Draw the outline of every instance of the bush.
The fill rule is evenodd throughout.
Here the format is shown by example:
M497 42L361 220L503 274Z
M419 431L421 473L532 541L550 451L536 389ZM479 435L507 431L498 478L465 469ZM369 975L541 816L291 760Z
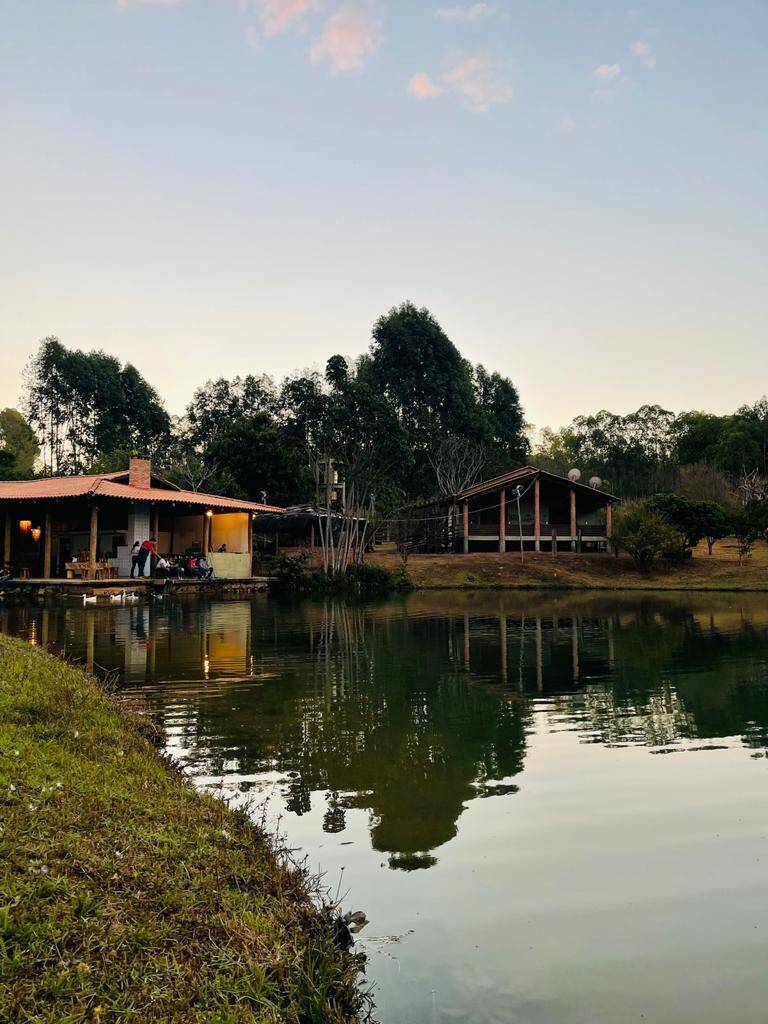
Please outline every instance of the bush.
M633 559L641 571L648 572L658 558L668 552L680 552L685 546L685 538L670 526L665 518L646 503L627 504L617 515L614 524L611 540L616 549L627 552Z
M710 556L715 541L728 535L731 525L729 515L723 507L712 501L694 501L677 494L657 494L646 503L649 509L660 514L674 530L683 536L686 547L694 549L702 539L706 539Z

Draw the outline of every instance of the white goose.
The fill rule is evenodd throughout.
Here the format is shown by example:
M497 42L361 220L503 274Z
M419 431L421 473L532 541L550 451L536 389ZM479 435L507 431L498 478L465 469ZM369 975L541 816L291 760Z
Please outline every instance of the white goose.
M83 605L96 604L97 600L96 594L88 596L90 595L83 594Z
M124 599L124 592L121 594L110 594L110 601L113 603L122 603Z
M128 603L133 603L138 602L139 596L135 593L129 593L124 595L124 601Z

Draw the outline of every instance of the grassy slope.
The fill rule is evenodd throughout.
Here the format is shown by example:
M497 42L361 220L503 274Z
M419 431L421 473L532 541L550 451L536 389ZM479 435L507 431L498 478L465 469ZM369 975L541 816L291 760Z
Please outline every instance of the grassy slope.
M768 546L763 543L756 545L752 556L740 568L734 541L718 543L711 558L707 555L706 544L696 550L693 558L679 565L661 564L651 573L641 574L626 555L617 559L611 555L561 553L555 558L548 552L526 552L522 566L519 554L509 551L504 555L488 552L463 555L410 555L407 564L407 574L417 588L538 588L700 590L768 590ZM382 547L370 560L396 570L402 565L398 556Z
M327 926L315 910L301 873L288 867L259 829L218 800L200 795L163 761L141 732L146 727L119 712L99 685L80 671L16 640L0 638L0 1021L75 1023L80 1022L347 1022L360 999L355 983L359 962L335 948Z

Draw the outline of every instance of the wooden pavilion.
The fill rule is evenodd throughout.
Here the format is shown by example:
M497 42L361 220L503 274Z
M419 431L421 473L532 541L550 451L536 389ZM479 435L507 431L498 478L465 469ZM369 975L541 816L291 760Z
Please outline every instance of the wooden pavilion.
M155 536L158 552L167 555L182 555L192 550L207 556L218 578L243 579L251 576L254 516L283 511L276 507L221 496L183 490L153 473L149 459L131 458L129 469L112 473L0 482L0 511L3 561L20 577L47 580L59 578L103 579L126 577L130 574L132 544Z
M431 550L476 551L563 550L585 551L606 550L611 533L612 507L619 499L605 491L531 466L525 466L477 484L421 508L421 518L430 527L422 531L426 548Z

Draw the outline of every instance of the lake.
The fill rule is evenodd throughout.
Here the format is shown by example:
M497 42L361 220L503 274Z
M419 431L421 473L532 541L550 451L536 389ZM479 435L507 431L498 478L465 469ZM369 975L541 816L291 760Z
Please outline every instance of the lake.
M364 909L371 921L357 941L370 957L367 973L383 1024L436 1024L444 1022L576 1024L765 1022L768 991L768 604L764 595L461 593L418 593L387 603L361 607L330 603L283 604L263 597L204 600L180 598L135 605L84 607L77 600L0 607L0 628L118 677L123 691L167 729L169 751L195 781L264 813L350 910Z

